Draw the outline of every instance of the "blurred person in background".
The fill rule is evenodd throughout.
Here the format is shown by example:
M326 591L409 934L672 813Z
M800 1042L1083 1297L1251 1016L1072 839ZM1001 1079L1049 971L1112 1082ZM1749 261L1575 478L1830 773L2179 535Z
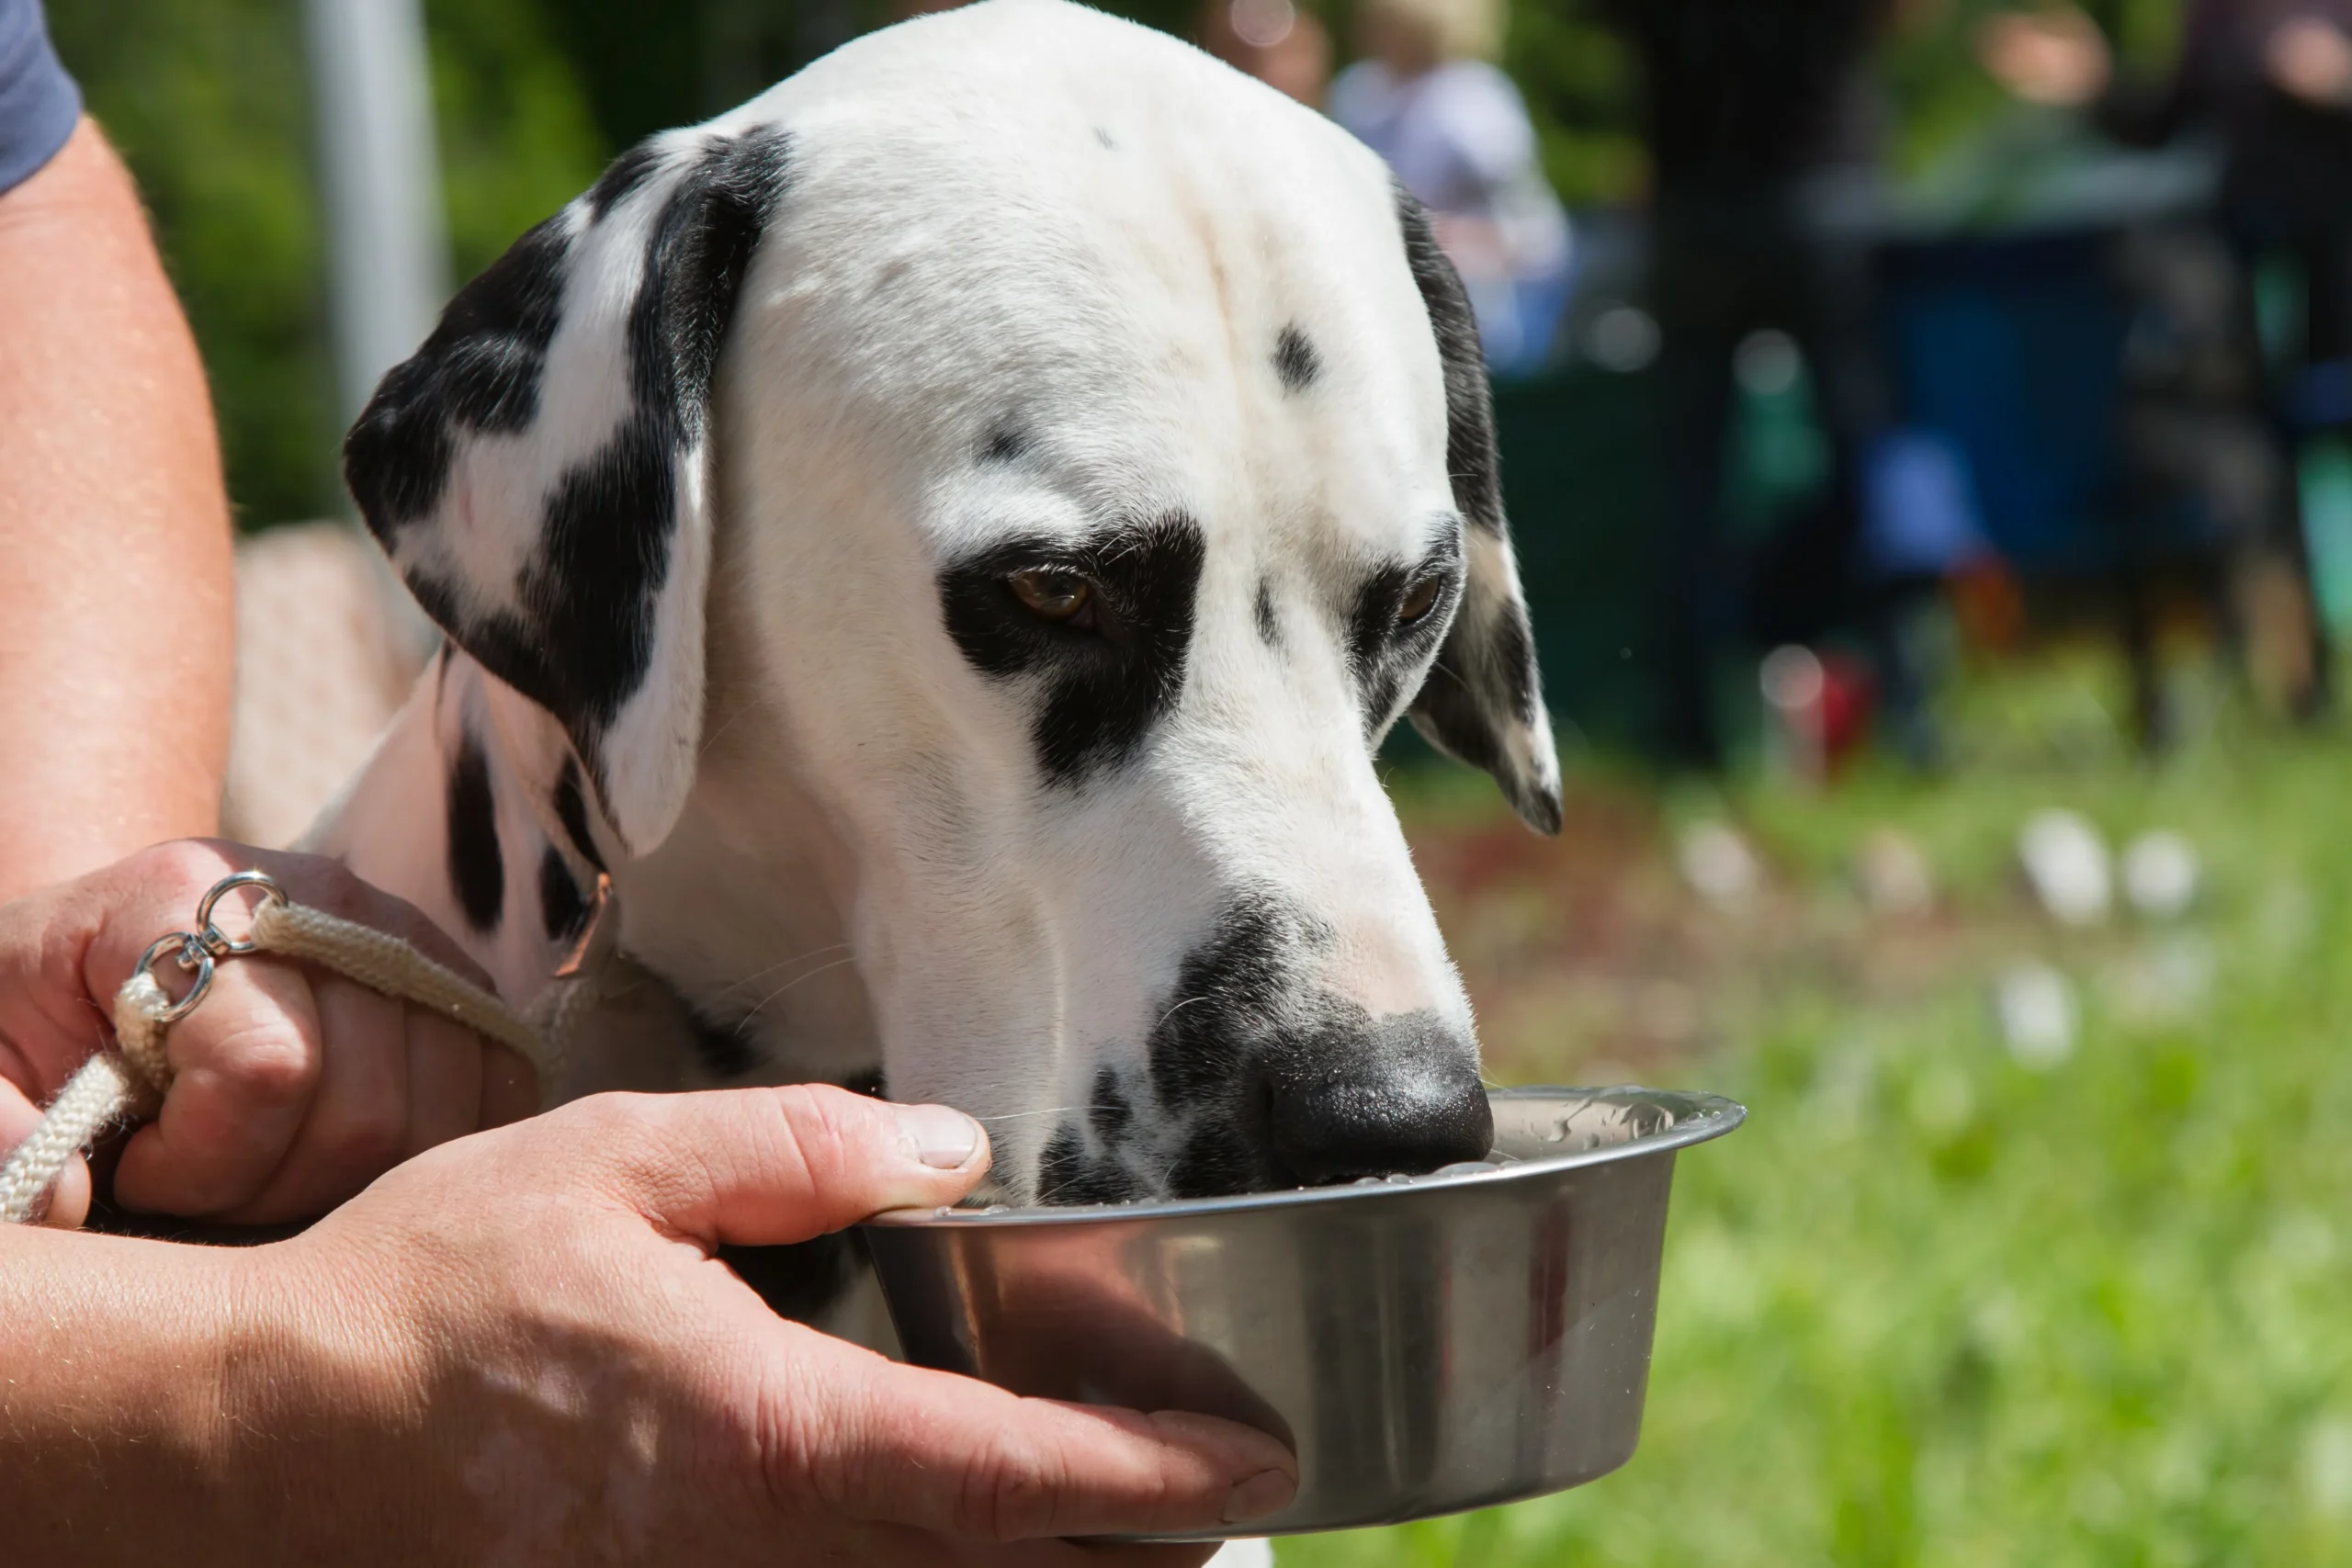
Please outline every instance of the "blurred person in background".
M1356 17L1364 59L1342 71L1330 85L1329 107L1333 118L1384 156L1403 185L1430 210L1436 238L1460 273L1471 299L1490 367L1502 373L1531 371L1545 363L1566 290L1570 252L1568 223L1541 169L1534 130L1518 87L1492 62L1501 46L1504 16L1500 0L1364 0Z
M1328 31L1315 16L1288 0L1207 0L1199 23L1199 43L1207 52L1311 107L1322 108L1330 74L1331 41Z
M1646 86L1644 126L1654 194L1650 300L1659 326L1667 495L1651 568L1652 621L1661 690L1656 745L1668 764L1712 772L1725 761L1713 690L1718 666L1747 625L1742 592L1724 539L1725 450L1733 407L1735 355L1751 333L1767 327L1788 332L1804 354L1834 457L1830 500L1783 547L1772 574L1817 599L1841 603L1855 573L1867 455L1892 423L1892 391L1876 344L1872 254L1880 225L1879 116L1863 67L1893 0L1599 0L1600 8L1634 48Z
M2297 713L2311 716L2326 706L2330 662L2323 624L2312 598L2295 482L2286 466L2301 442L2315 434L2352 431L2352 0L2189 0L2176 67L2166 80L2150 84L2117 73L2108 41L2088 17L2070 6L1996 16L1979 34L1979 54L1989 71L2020 98L2047 105L2086 107L2101 129L2130 145L2155 145L2194 128L2219 133L2226 150L2214 215L2236 253L2239 334L2251 352L2260 342L2253 283L2267 262L2284 258L2301 276L2303 307L2278 368L2280 392L2273 403L2282 457L2253 547L2257 557L2242 587L2290 581L2293 591L2243 593L2248 632L2275 646L2276 620L2301 620L2287 697Z

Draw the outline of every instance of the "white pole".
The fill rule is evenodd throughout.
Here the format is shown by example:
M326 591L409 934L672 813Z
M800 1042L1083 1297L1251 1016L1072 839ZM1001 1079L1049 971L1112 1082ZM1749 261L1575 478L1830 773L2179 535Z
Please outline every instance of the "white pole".
M419 0L303 0L330 252L337 384L344 423L356 417L383 372L413 353L433 324L447 289L447 242L442 214L424 33Z

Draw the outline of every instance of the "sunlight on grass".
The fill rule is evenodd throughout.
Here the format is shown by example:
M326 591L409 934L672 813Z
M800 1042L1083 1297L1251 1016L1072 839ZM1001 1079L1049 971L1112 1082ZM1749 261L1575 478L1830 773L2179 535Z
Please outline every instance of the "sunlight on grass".
M1645 1059L1646 1077L1742 1098L1754 1114L1741 1134L1686 1156L1678 1174L1645 1439L1625 1470L1582 1491L1453 1520L1283 1543L1283 1568L1608 1564L2352 1563L2352 1055L2343 1032L2352 996L2352 744L2288 734L2215 706L2184 753L2152 766L2097 737L2100 709L2071 674L2044 674L1967 697L1974 756L1938 783L1871 771L1817 796L1749 782L1706 800L1650 802L1624 780L1591 784L1650 827L1649 869L1617 875L1655 900L1675 822L1695 811L1725 812L1758 844L1773 892L1757 909L1683 912L1673 962L1700 964L1707 1021L1690 1052ZM2117 844L2152 826L2186 834L2204 863L2203 894L2188 916L2064 932L2034 908L2013 870L2018 824L2051 805L2078 810ZM1900 947L1852 892L1851 860L1864 833L1890 828L1918 845L1935 870L1941 904ZM2027 1064L2005 1045L1991 999L2003 967L2030 959L2065 976L2080 1006L2070 1050ZM1567 1010L1547 1057L1522 1025L1509 1076L1577 1079L1592 1063L1626 1060L1608 1021ZM1462 954L1485 1013L1505 1012L1513 987L1542 983L1568 1001L1596 982L1589 967L1540 981L1541 945L1521 935L1505 962ZM1426 863L1469 817L1458 782L1399 781ZM1567 866L1541 883L1559 921L1600 896ZM1450 928L1496 898L1532 896L1508 879L1470 900L1436 897ZM1788 963L1792 946L1843 944L1838 963ZM2029 745L2073 725L2088 743Z

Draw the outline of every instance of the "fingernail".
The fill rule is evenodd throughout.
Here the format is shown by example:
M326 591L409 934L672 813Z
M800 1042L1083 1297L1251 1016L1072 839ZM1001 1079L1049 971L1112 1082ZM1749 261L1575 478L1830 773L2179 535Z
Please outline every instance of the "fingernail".
M959 1169L973 1157L980 1139L979 1124L968 1116L945 1105L894 1105L899 1124L913 1153L923 1166L939 1169Z
M1288 1506L1295 1495L1296 1484L1293 1477L1280 1470L1269 1470L1253 1476L1234 1488L1228 1496L1222 1517L1222 1523L1236 1524L1264 1517Z

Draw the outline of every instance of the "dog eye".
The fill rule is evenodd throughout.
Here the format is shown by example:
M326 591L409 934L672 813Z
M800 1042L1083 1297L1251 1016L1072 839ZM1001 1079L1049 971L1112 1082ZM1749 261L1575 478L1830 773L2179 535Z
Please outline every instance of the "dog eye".
M1409 627L1426 619L1438 604L1444 588L1444 578L1432 574L1414 584L1408 592L1397 611L1396 623L1401 627Z
M1046 569L1032 569L1014 573L1008 581L1014 594L1028 610L1042 618L1056 622L1070 622L1080 615L1091 603L1091 586L1085 579L1073 573Z

